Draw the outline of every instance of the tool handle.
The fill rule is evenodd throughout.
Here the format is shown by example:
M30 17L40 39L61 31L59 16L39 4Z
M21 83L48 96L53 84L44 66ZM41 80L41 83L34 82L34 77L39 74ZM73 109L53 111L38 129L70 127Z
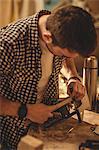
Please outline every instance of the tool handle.
M47 106L49 107L49 111L52 112L62 107L63 106L68 104L72 102L72 99L69 97L67 98L61 102L57 104L52 106Z

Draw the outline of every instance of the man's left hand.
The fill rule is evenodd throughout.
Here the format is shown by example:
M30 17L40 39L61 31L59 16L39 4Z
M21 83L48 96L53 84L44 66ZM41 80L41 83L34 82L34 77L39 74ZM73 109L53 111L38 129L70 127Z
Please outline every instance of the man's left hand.
M72 79L68 82L67 87L67 93L70 97L75 98L78 100L81 100L85 95L85 88L82 83L78 80L74 79Z

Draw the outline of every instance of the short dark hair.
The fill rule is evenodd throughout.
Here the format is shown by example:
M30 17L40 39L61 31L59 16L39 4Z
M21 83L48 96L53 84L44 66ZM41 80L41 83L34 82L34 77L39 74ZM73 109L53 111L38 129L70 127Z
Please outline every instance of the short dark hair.
M97 37L95 28L93 18L87 11L79 7L73 6L65 6L61 7L52 12L48 18L46 24L46 29L50 31L52 35L53 43L53 44L61 47L62 48L67 48L71 50L69 51L73 51L78 53L83 56L87 56L91 54L93 54L92 53L96 47L97 43Z

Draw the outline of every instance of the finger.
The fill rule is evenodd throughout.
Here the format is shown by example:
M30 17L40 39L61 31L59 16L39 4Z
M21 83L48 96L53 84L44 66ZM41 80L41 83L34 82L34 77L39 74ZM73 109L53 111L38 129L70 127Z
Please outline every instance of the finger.
M78 99L82 99L85 95L84 91L83 93L84 90L82 89L81 91L77 96Z
M71 90L71 86L70 89L70 93L71 91L70 95L71 97L75 97L75 95L76 95L78 91L77 92L78 88L77 90L77 84L75 83L73 83L72 89L72 93Z
M81 94L80 89L78 86L76 86L73 96L74 97L77 99L80 99Z
M84 97L85 93L85 89L83 85L79 85L78 88L77 92L75 96L77 97L75 98L82 99Z
M73 89L74 83L70 83L67 87L67 94L71 96L73 92Z
M52 118L53 117L53 113L49 113L49 117L47 118Z
M75 82L74 84L73 82L71 83L70 84L67 89L67 94L71 95L70 96L70 97L74 97L76 94L78 89L77 88L77 83Z
M82 94L83 98L85 95L85 87L83 85Z
M59 112L53 112L54 119L55 118L57 118L62 116L63 115Z
M77 84L75 82L74 86L73 91L71 96L73 97L77 97L75 96L79 93Z

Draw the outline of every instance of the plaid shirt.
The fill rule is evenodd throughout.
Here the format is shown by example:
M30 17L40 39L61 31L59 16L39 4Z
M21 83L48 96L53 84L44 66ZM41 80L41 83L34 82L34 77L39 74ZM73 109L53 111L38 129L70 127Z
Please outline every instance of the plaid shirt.
M38 13L37 13L33 16L28 17L24 19L21 19L14 23L8 25L0 30L0 94L10 100L15 101L17 100L22 103L34 103L36 102L37 94L37 85L40 79L42 74L41 71L41 51L39 43L39 38L38 21L41 16L46 14L50 14L50 12L45 10L43 10ZM24 134L26 127L24 127L24 121L25 120L21 121L17 118L9 116L4 117L0 116L1 125L0 138L1 142L5 142L9 144L10 147L11 145L11 149L15 149L16 146L19 141L21 136ZM58 98L59 89L58 86L58 77L62 64L62 62L63 58L58 56L54 56L53 63L53 68L52 73L45 91L44 99L51 98Z

